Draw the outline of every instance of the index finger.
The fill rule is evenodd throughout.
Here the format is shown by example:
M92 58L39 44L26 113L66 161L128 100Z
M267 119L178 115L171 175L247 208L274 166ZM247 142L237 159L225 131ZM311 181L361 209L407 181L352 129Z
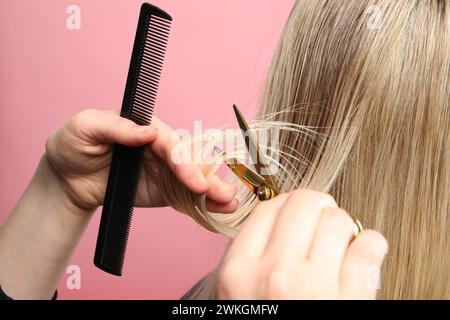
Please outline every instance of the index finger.
M270 200L265 201L259 204L252 212L243 225L242 228L231 244L226 254L225 259L237 256L248 258L257 258L262 256L268 244L269 238L281 207L282 207L288 198L288 194L281 194Z
M157 128L158 132L157 136L149 146L153 151L157 155L165 161L171 170L179 180L189 188L193 193L202 193L207 191L209 185L207 180L200 168L191 161L177 161L180 159L173 159L173 152L176 147L181 151L182 145L179 137L173 129L156 117L153 116L151 127Z

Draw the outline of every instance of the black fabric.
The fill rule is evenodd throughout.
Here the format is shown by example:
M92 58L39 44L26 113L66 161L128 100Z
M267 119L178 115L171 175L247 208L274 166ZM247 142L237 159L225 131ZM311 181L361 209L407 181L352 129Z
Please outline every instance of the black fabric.
M5 294L1 288L0 286L0 300L13 300L13 299L9 297L9 296Z
M0 300L14 300L6 294L2 289L0 286ZM57 298L57 292L56 290L51 300L56 300Z

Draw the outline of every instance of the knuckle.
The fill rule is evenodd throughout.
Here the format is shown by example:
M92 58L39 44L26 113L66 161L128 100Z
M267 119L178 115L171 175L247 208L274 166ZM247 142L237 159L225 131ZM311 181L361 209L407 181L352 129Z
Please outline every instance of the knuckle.
M325 219L327 219L328 223L333 225L336 229L337 230L342 230L351 231L353 227L353 221L346 211L340 208L327 208L322 211L322 213Z
M238 283L239 274L242 272L242 267L241 269L240 264L233 260L229 260L231 261L224 262L220 268L217 273L216 279L216 283L217 289L224 293L230 293L234 283Z
M322 192L312 190L308 189L298 189L290 194L290 199L296 200L311 201L315 202L315 203L321 207L336 207L337 205L336 201L335 200L330 194Z
M363 230L354 241L349 249L351 254L349 255L356 261L358 261L364 265L371 265L380 266L384 259L388 249L388 244L384 237L380 233L376 231L370 230Z
M45 143L45 151L48 157L52 160L53 160L58 153L61 153L61 151L64 147L63 138L64 127L61 127L56 130L50 134Z
M84 127L89 126L90 121L97 116L98 111L94 109L86 109L79 112L73 117L71 122L70 123L72 127L72 128L76 129L76 130Z
M76 114L75 118L79 120L84 120L89 119L98 115L98 110L92 109L91 108L83 110Z
M53 150L53 146L54 134L52 133L47 139L45 143L45 147L46 153L51 153Z
M359 235L362 236L367 244L371 251L378 255L380 255L386 253L388 249L388 243L384 236L379 232L374 230L365 230Z
M328 193L320 192L316 192L317 200L323 207L330 206L337 206L337 204L334 198Z
M280 213L280 211L276 209L277 207L276 203L284 203L290 196L290 195L286 193L282 193L275 198L265 201L258 202L253 210L252 215L260 215L271 214L275 215Z
M263 297L267 299L281 299L287 297L288 289L288 284L286 274L283 270L278 268L275 268L269 271L267 275L265 280L265 284L264 288Z

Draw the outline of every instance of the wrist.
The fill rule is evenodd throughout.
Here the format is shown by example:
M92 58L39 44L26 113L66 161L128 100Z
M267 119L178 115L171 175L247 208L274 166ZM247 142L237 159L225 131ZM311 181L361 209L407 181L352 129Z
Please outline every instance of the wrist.
M63 273L71 255L79 242L84 231L90 220L93 211L84 210L74 205L65 192L62 182L52 167L48 159L43 156L33 177L21 198L1 229L0 238L0 283L3 289L15 299L50 299L54 293L58 282Z

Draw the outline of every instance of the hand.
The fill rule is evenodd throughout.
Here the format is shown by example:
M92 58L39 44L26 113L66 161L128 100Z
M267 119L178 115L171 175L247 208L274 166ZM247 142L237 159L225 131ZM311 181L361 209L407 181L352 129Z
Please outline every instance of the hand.
M205 177L200 167L194 164L176 164L171 158L171 151L177 142L172 139L172 129L154 116L151 126L139 126L130 120L120 117L116 111L85 110L76 115L49 137L46 146L46 154L51 163L64 185L67 195L75 205L84 209L91 210L102 204L106 187L112 153L112 144L118 143L129 146L138 146L148 144L146 151L137 194L136 205L147 207L165 206L158 187L158 174L164 162L169 166L179 180L187 186L193 193L202 193L206 192L208 200L208 208L213 211L220 212L234 212L237 207L237 201L234 197L236 190L235 186L224 183L215 174Z
M193 164L175 164L171 158L171 152L177 141L172 140L172 130L157 118L153 118L151 127L141 127L111 111L86 110L79 113L51 135L47 140L46 153L42 158L32 180L0 231L0 282L2 289L15 299L48 299L52 297L69 259L78 244L95 208L102 204L112 155L112 144L117 143L129 146L147 145L136 202L137 205L150 207L166 205L163 201L158 188L158 171L166 164L175 174L192 192L199 193L207 192L209 210L220 212L236 211L237 203L234 199L236 188L223 183L217 176L212 175L205 177L200 167Z
M256 207L226 253L218 271L216 287L216 296L220 299L375 299L378 283L377 275L387 251L387 243L383 236L376 231L364 230L353 240L353 221L348 214L337 206L333 198L328 194L304 190L300 190L287 194L283 194Z

